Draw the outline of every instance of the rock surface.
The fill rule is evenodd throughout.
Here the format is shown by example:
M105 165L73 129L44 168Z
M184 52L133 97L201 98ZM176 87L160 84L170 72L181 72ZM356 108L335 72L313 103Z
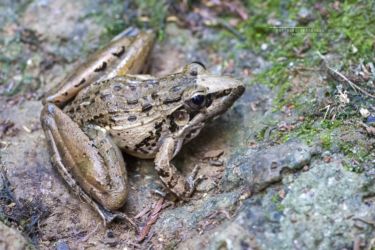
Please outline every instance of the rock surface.
M324 149L324 137L309 141L300 139L272 141L273 131L290 131L301 120L291 107L275 110L274 103L280 90L251 80L253 75L269 68L271 64L251 50L243 48L239 38L234 35L225 38L214 29L204 28L194 32L173 23L166 24L163 42L158 40L153 53L151 73L158 75L166 74L191 61L202 61L213 72L219 74L231 74L244 80L247 86L246 92L231 110L205 127L199 137L184 147L174 161L183 174L188 175L197 164L201 166L200 173L207 178L199 184L191 200L177 203L168 195L162 199L155 190L166 191L154 170L152 161L144 161L126 157L130 186L129 198L122 211L136 218L140 233L136 232L120 221L105 227L97 214L77 196L71 193L51 164L39 118L41 107L40 97L80 63L84 62L86 56L110 39L108 20L115 22L132 19L134 13L129 15L128 1L123 2L58 0L54 1L37 0L33 1L6 1L0 4L0 23L3 28L0 34L0 94L0 159L4 173L12 188L3 190L14 195L7 198L1 193L0 199L1 211L7 211L8 219L1 214L0 219L22 226L39 249L148 249L178 248L183 249L346 249L375 248L375 174L373 165L365 166L363 172L350 171L345 163L349 158L339 152L340 145L333 143L330 150ZM30 245L17 231L0 223L0 248L19 249L26 248ZM370 150L372 142L366 140L366 135L353 129L342 134L354 142L353 151L361 142ZM301 9L299 17L311 21L311 13ZM302 82L295 75L290 81ZM316 75L309 80L316 83ZM18 204L29 204L17 208ZM22 216L17 212L25 210ZM29 224L33 230L26 230ZM319 97L323 104L326 99Z
M281 181L283 173L293 171L294 173L310 162L312 156L316 153L316 149L309 147L305 144L293 141L291 141L282 145L278 145L265 149L258 150L250 149L241 154L236 153L228 162L228 166L225 170L222 185L224 190L227 191L232 190L241 186L247 186L256 192L260 191L272 184Z
M36 249L31 243L22 236L20 232L15 229L11 228L0 222L0 249L9 250L31 250Z

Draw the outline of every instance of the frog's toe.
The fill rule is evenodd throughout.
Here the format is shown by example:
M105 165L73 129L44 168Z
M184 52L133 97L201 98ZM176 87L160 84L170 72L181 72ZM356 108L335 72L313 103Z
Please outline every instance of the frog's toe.
M115 220L117 219L124 220L129 223L130 226L137 230L138 229L136 223L128 216L124 213L116 212L112 212L108 211L105 209L101 209L100 214L104 220L104 224L107 225L111 223Z
M205 177L204 175L196 176L196 173L192 173L192 175L188 177L187 182L189 185L188 192L187 190L186 197L191 197L195 190L197 186L201 181L205 179Z

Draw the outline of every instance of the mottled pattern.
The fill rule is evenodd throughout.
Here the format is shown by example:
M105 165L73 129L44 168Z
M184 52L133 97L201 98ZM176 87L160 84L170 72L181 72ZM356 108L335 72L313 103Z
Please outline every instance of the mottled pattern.
M118 77L109 80L101 81L91 85L82 90L71 103L66 106L64 110L73 120L83 127L92 124L105 128L111 133L118 146L131 154L144 158L150 158L154 157L160 144L159 141L171 132L174 132L179 128L173 120L173 112L179 109L184 109L184 104L186 100L183 97L184 93L189 93L198 88L196 81L197 77L180 73L157 79L152 78L148 79L141 79L145 77L130 76Z

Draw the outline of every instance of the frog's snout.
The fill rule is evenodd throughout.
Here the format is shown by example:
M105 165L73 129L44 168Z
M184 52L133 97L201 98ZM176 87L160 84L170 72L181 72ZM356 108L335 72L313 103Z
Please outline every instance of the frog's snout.
M226 90L235 89L239 88L243 92L245 88L244 84L239 80L230 77L224 76L203 76L197 81L197 85L207 88L208 92L210 93L221 92Z

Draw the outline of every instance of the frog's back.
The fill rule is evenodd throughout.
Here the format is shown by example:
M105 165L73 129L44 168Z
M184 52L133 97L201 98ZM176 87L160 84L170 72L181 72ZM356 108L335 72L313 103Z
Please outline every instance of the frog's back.
M95 83L87 87L80 92L71 103L66 106L64 110L69 116L81 126L83 126L88 123L93 123L100 126L115 126L117 118L115 117L121 116L122 119L126 119L130 122L134 122L136 120L133 116L147 111L151 111L151 108L156 105L158 100L152 99L152 93L157 90L152 84L153 80L148 81L140 81L125 77L117 77L115 78Z
M179 106L174 103L165 102L165 96L171 97L171 93L166 93L163 87L161 87L156 79L141 80L127 76L125 77L118 77L93 84L82 90L71 103L66 106L64 110L80 127L84 127L90 124L99 126L108 130L117 145L129 153L141 158L153 158L158 148L160 140L168 133L170 125L168 115ZM176 93L176 97L180 96L182 92Z

